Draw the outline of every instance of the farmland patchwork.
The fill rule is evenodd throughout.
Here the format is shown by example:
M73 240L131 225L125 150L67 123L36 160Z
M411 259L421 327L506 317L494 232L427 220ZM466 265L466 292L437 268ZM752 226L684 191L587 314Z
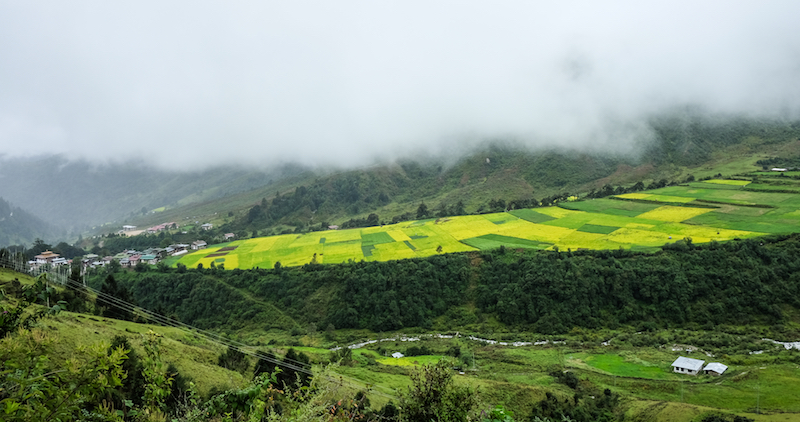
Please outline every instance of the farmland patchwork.
M278 262L287 267L312 263L341 263L350 260L383 261L427 256L444 253L492 249L499 247L541 249L657 249L665 244L689 237L696 243L728 240L795 231L800 227L800 195L784 190L774 192L748 188L750 181L734 180L711 180L606 198L564 203L558 206L480 215L474 215L415 221L361 229L335 230L240 240L188 254L176 261L188 266L224 264L225 268L271 268Z

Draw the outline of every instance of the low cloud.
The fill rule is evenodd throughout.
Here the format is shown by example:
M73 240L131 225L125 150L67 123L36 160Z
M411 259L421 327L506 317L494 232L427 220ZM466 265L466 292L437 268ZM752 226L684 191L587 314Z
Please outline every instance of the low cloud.
M217 164L267 165L295 161L311 165L355 166L412 154L442 153L451 155L490 139L512 139L533 146L557 145L629 152L648 137L646 117L688 103L713 112L796 118L800 115L800 41L796 34L797 2L671 2L654 6L640 2L562 2L555 5L519 2L299 2L242 5L211 2L143 2L129 4L110 2L5 2L0 7L0 145L7 157L56 153L103 162L141 159L164 168L187 169Z

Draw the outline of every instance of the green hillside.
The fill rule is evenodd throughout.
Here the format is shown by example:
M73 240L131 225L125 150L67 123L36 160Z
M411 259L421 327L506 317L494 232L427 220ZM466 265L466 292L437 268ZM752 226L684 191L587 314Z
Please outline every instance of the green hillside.
M426 159L409 157L360 169L328 171L322 169L290 172L270 178L270 183L259 186L256 180L266 180L266 176L236 176L223 188L214 188L214 195L184 197L176 202L166 191L162 202L148 202L147 209L159 211L142 215L138 211L125 217L128 224L144 226L173 221L188 225L198 221L212 222L220 233L232 232L250 237L251 233L276 234L288 230L306 231L366 218L373 213L384 223L413 219L419 203L425 201L432 215L453 215L460 205L469 213L493 211L492 201L502 200L507 207L522 208L532 200L540 202L571 194L583 194L609 186L629 186L638 182L683 181L690 175L699 179L722 173L727 176L760 169L756 162L767 158L800 156L800 123L750 119L737 116L708 116L701 113L680 111L651 120L653 139L634 146L636 153L609 151L580 152L567 148L531 148L511 142L497 141L476 150L457 151L451 157ZM184 186L172 185L169 191L179 196L192 190L206 192L218 183L224 172L212 176L193 175ZM239 187L233 180L249 180L246 188Z
M0 245L14 245L31 244L38 238L54 237L58 235L63 236L64 232L59 233L54 227L23 209L15 206L0 197Z
M736 180L712 179L645 191L616 195L606 198L566 201L554 206L469 216L456 216L406 222L359 229L319 231L234 241L191 253L170 262L188 267L221 265L227 268L271 268L276 265L293 266L311 263L335 264L353 260L382 261L430 256L434 254L494 249L500 247L558 250L601 249L618 249L651 250L687 237L696 243L731 240L771 234L795 232L800 225L800 191L791 190L794 180L788 176L754 175Z

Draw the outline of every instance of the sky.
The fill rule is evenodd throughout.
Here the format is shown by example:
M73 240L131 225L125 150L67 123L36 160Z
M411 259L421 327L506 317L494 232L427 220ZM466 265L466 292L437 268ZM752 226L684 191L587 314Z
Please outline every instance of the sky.
M52 153L99 162L141 160L168 169L180 170L227 164L267 166L283 162L333 166L361 166L378 160L425 155L456 155L488 140L511 140L533 146L563 145L581 149L633 150L649 136L646 117L689 104L711 112L794 118L800 116L800 1L610 1L606 2L466 1L285 1L281 2L139 1L0 1L0 153L7 159Z

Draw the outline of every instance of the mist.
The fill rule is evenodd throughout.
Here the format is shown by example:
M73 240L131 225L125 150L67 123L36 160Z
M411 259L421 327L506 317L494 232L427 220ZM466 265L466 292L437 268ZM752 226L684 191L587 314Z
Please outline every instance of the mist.
M689 104L709 112L775 118L798 118L800 111L800 38L796 35L800 3L792 1L753 2L672 2L656 5L639 2L561 2L547 5L533 2L337 2L243 3L139 1L134 3L37 1L0 3L0 147L7 158L52 154L104 163L140 160L165 169L188 170L217 165L269 166L290 161L315 166L349 167L418 154L454 155L493 139L511 139L531 147L556 146L630 153L649 138L647 118Z

